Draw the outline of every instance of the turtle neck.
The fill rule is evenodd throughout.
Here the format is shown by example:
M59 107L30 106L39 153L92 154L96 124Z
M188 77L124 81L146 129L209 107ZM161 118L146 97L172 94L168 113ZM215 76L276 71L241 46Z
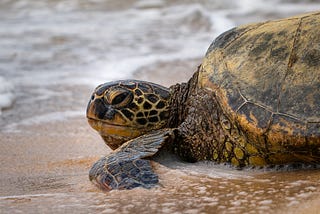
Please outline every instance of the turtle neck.
M197 70L192 77L187 83L176 84L170 87L171 98L170 101L170 114L168 123L168 127L172 128L177 127L183 122L186 117L189 108L187 103L190 93L194 90L196 90L198 79L199 70L200 66L199 66Z

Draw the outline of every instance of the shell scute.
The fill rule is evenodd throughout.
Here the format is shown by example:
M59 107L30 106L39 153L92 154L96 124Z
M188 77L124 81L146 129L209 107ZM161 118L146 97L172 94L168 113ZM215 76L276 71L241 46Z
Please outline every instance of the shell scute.
M244 130L250 132L247 137L259 140L259 136L268 130L266 140L276 143L281 140L290 141L282 138L288 136L302 142L304 137L308 137L315 134L320 136L320 129L305 126L309 121L320 122L320 13L313 13L286 19L242 26L230 30L218 37L210 47L200 69L199 80L199 86L213 91L227 115L237 121Z

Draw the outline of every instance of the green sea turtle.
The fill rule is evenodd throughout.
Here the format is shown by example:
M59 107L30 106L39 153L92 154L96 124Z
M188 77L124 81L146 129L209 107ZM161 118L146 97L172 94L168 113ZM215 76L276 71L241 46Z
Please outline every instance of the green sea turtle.
M156 84L137 80L126 80L102 84L95 89L87 108L87 117L91 126L98 131L108 146L115 150L94 164L89 174L90 179L103 189L129 189L140 186L147 188L155 186L158 182L158 177L153 171L148 158L152 157L163 147L179 155L182 159L192 162L204 160L210 160L220 163L229 163L240 168L246 166L261 166L294 163L320 163L320 12L290 18L242 26L230 30L217 37L209 48L202 63L189 81L166 88Z

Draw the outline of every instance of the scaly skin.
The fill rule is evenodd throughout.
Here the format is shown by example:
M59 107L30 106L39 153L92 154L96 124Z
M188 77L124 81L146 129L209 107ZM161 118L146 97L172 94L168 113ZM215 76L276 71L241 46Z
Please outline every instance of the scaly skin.
M137 187L152 188L158 183L158 176L154 173L150 164L150 160L145 159L155 154L163 146L166 141L173 133L173 129L161 129L159 130L153 131L140 137L136 138L125 143L107 156L100 159L93 165L89 173L90 180L103 190L122 189L131 189Z
M127 141L150 131L162 128L166 126L169 115L169 105L168 101L170 97L169 89L159 85L150 83L143 81L125 80L102 84L98 86L93 93L87 107L87 116L89 124L101 135L107 145L112 149L116 149L117 148Z

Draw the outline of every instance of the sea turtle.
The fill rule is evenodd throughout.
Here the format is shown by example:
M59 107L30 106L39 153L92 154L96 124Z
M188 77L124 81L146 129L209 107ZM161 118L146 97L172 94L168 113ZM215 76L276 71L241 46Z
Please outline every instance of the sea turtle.
M134 80L116 81L100 85L95 89L87 108L87 117L90 125L99 132L104 140L114 151L97 161L89 172L90 179L100 187L107 190L116 189L130 189L136 187L150 188L158 184L158 177L153 171L148 158L153 156L163 147L179 155L182 159L192 162L204 160L210 160L220 163L229 163L237 167L274 165L292 163L320 163L320 12L317 12L284 19L247 25L231 29L217 37L210 46L202 63L188 82L174 85L168 88L149 82Z

